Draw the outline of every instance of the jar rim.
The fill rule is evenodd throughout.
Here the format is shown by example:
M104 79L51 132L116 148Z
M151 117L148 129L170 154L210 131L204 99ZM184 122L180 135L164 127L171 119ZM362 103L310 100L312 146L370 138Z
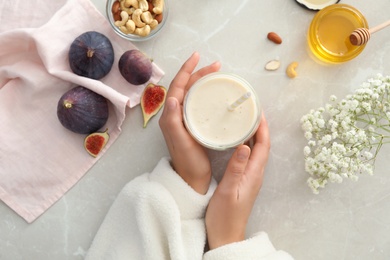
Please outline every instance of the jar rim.
M219 72L215 72L207 75L203 77L196 81L186 94L184 99L183 106L183 120L186 127L190 135L199 143L203 146L210 149L217 150L225 150L236 147L239 145L244 143L252 137L256 131L260 123L261 117L261 106L255 90L248 81L237 75L230 73ZM220 78L223 77L227 78L239 83L249 90L253 97L254 102L256 109L256 117L250 129L248 129L248 132L238 140L233 142L219 143L214 142L203 137L194 131L194 128L191 123L188 119L188 99L193 91L194 91L206 81Z

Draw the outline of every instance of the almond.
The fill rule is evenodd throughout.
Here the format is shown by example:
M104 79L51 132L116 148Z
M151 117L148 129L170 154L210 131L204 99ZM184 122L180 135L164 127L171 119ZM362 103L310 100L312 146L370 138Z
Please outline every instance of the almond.
M277 33L273 32L269 32L267 36L268 39L276 44L280 44L282 43L282 39Z
M121 16L120 15L121 11L119 10L118 12L114 13L113 12L113 17L114 21L120 21L121 20Z
M120 12L120 5L119 1L115 1L112 6L112 10L111 10L113 14L118 13L116 12Z
M155 20L156 19L158 23L161 23L163 19L163 14L161 13L162 14L158 14L155 16Z
M269 71L273 71L277 70L280 66L280 61L278 60L272 60L268 62L267 62L265 66L265 69Z

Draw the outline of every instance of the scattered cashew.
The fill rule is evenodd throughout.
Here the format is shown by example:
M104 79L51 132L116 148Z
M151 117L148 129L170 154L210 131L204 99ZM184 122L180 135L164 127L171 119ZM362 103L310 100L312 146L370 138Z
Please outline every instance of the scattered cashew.
M115 25L119 27L125 25L125 24L128 20L129 18L129 14L125 11L121 11L120 16L121 16L121 20L115 22Z
M293 62L289 64L286 70L286 72L287 76L291 78L295 78L297 75L297 73L295 69L297 68L298 64L298 62Z
M147 1L148 0L138 0L139 7L137 7L143 11L148 11L149 7L149 5Z
M146 36L150 33L151 29L152 28L148 25L143 26L145 27L137 28L135 29L134 33L140 36Z
M146 24L141 20L141 16L143 12L141 9L136 9L132 15L132 19L134 22L136 26L140 28L145 26Z
M144 12L141 15L141 19L144 23L149 24L153 21L153 17L151 13L148 11Z
M155 14L159 14L163 12L164 2L164 0L154 0L152 1L153 7L154 5L153 11Z

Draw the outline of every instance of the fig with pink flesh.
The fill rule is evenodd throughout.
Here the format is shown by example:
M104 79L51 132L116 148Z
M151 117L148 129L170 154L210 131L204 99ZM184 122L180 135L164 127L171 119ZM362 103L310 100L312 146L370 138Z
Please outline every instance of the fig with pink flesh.
M104 126L108 119L109 111L108 106L108 102L106 98L82 86L77 86L63 94L58 103L57 108L57 115L59 120L64 127L73 132L83 134L89 134L97 131Z
M134 85L140 85L146 83L151 78L152 74L152 63L150 59L144 54L138 50L135 49L124 52L119 60L118 65L121 75L130 83Z
M141 98L141 106L143 114L144 123L143 127L146 127L147 124L150 119L155 115L156 115L163 105L165 101L166 95L166 89L162 86L149 83L144 90L142 95Z
M106 145L109 139L108 129L107 128L105 132L96 132L88 135L84 140L84 146L86 150L91 156L96 157Z
M70 67L73 72L78 75L94 79L100 79L107 75L111 69L114 61L114 51L111 43L109 39L104 35L98 32L94 31L89 31L84 33L79 36L72 42L68 55Z

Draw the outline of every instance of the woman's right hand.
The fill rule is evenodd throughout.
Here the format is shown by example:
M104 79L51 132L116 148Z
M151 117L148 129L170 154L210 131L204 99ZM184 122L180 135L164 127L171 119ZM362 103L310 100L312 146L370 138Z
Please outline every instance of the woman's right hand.
M261 123L254 137L254 144L252 149L246 145L239 146L233 154L229 161L224 175L209 203L206 213L206 222L207 236L210 249L214 249L229 243L238 242L244 240L246 227L250 214L262 184L264 171L268 158L270 147L270 140L267 122L263 114Z

